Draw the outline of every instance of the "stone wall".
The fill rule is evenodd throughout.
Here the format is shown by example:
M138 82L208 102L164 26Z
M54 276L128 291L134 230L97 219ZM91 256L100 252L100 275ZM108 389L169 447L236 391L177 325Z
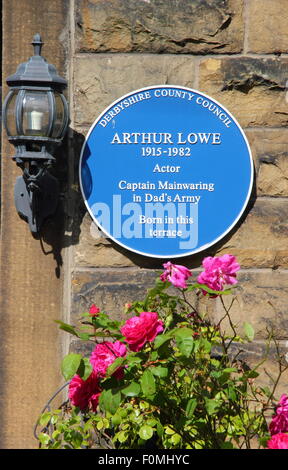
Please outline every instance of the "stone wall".
M182 259L181 263L191 267L197 274L204 256L230 253L236 255L242 269L239 277L238 300L232 308L233 320L241 325L245 320L252 323L256 332L255 343L247 351L247 357L253 362L262 357L267 326L273 326L285 349L285 341L288 337L287 301L288 295L288 227L287 223L288 169L288 105L285 99L285 89L288 76L288 44L286 10L287 2L282 0L122 0L75 0L75 27L72 38L75 49L71 75L73 94L72 110L73 127L81 137L85 136L94 120L108 105L121 96L133 90L152 85L167 84L187 86L208 94L227 107L243 128L251 146L255 165L255 184L248 208L238 224L226 238L205 252ZM141 296L153 281L155 268L161 268L162 261L133 254L102 237L83 207L80 195L78 213L79 241L70 254L71 264L71 318L75 323L81 312L94 302L112 315L122 317L124 303ZM281 383L283 391L288 383L287 375ZM221 306L219 302L215 315L221 315ZM71 348L79 350L80 345L74 342ZM75 151L75 163L80 152Z
M266 327L273 326L285 353L287 340L288 260L287 225L288 205L288 105L285 98L288 75L288 39L287 0L51 0L45 3L34 0L3 0L3 96L7 91L5 78L16 70L16 66L27 59L31 53L30 41L36 32L40 32L45 42L43 54L69 80L70 128L66 147L59 151L57 172L62 184L61 210L57 219L48 222L42 244L32 237L27 226L16 214L13 198L13 186L19 171L9 157L14 151L3 134L2 152L1 255L1 376L0 397L1 417L0 448L29 448L38 447L33 435L33 426L44 404L63 382L59 372L60 357L70 349L87 351L87 347L75 342L68 344L66 333L61 337L53 319L76 322L80 314L94 302L114 317L124 318L124 303L141 297L154 280L155 270L162 267L162 261L133 254L101 236L87 212L79 189L78 174L79 155L85 136L96 117L114 100L136 89L152 85L169 84L190 87L208 94L227 107L243 128L251 146L255 165L255 182L250 203L238 224L225 239L201 254L176 260L191 268L196 276L204 256L230 253L236 255L242 268L239 276L238 301L233 304L232 312L235 322L250 321L256 330L256 339L242 353L252 364L263 358ZM272 351L269 366L269 372L277 373ZM281 383L281 391L287 391L288 379L286 374ZM200 308L209 312L212 306L205 301ZM221 314L220 302L213 314L218 318Z

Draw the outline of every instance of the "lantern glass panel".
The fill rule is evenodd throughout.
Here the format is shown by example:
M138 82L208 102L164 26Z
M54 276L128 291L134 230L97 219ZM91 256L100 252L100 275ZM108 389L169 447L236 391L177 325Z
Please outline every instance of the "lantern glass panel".
M61 137L62 132L65 120L65 113L63 101L60 94L59 93L55 93L54 95L55 99L56 112L55 113L55 121L53 127L52 138L57 138Z
M47 92L37 91L26 91L23 101L22 115L22 119L23 135L28 136L41 136L45 137L48 136L49 126L49 118L50 110L48 96Z
M16 101L19 90L14 90L9 97L7 102L6 109L6 122L7 134L10 136L16 136L17 134L16 119Z

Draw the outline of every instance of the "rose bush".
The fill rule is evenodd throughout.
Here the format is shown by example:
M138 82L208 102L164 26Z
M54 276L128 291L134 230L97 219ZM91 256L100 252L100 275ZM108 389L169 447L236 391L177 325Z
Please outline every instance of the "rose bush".
M236 448L249 448L258 442L258 446L270 449L287 448L288 433L288 396L282 395L273 413L276 387L286 367L272 334L268 340L273 342L278 352L279 372L271 389L257 385L258 366L251 369L241 361L241 344L253 340L253 328L247 321L244 326L245 335L241 337L237 332L230 313L234 298L231 290L237 283L236 275L240 267L234 256L228 254L220 257L208 257L203 260L203 271L193 283L193 272L183 266L165 263L164 270L156 280L155 286L148 291L144 300L126 304L124 310L130 317L122 322L113 320L94 304L81 317L79 327L59 322L60 328L93 346L90 357L84 357L80 354L71 353L62 360L62 372L65 379L69 381L68 400L60 409L43 413L39 420L42 430L38 437L41 448L145 448L145 446L169 449ZM207 302L215 302L215 298L219 298L223 309L223 316L217 322L202 313L197 306L201 297ZM267 413L273 416L271 422L267 425ZM222 300L224 296L231 299L230 304Z

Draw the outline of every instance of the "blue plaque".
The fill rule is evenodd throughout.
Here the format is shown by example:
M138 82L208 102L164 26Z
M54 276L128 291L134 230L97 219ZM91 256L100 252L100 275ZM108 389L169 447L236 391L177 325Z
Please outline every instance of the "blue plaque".
M93 123L82 149L80 161L80 183L83 196L90 215L104 234L123 247L136 253L157 258L175 258L193 254L208 248L223 238L235 225L243 213L250 197L253 180L253 163L248 142L241 128L233 116L219 103L205 94L185 87L162 85L136 90L120 98L107 108Z

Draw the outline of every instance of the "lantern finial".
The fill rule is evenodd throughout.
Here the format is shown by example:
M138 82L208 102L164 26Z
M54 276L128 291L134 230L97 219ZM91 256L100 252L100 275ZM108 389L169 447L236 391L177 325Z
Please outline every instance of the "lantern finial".
M34 56L41 55L41 50L44 43L42 41L41 37L39 33L38 33L34 35L33 40L31 44L33 45L34 49Z

